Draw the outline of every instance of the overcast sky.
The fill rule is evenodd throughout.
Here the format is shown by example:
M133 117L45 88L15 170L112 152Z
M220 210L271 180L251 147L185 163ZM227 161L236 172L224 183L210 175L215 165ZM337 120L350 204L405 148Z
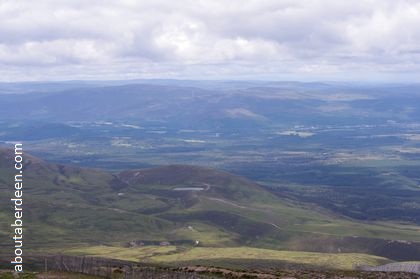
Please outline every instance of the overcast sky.
M0 81L35 80L167 78L192 79L260 79L283 80L356 80L418 81L420 74L420 1L402 0L362 0L358 1L336 0L201 0L106 1L71 0L67 1L51 0L24 1L14 0L0 0Z

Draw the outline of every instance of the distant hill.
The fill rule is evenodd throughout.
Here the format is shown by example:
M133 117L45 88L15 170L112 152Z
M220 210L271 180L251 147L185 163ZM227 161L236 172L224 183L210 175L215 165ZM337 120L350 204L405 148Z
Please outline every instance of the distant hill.
M337 84L278 82L255 83L249 82L238 83L232 82L181 82L133 81L133 83L121 84L117 82L85 83L51 84L0 84L0 90L13 92L17 91L21 94L0 94L0 119L23 120L45 120L58 122L71 121L124 120L139 120L143 122L167 122L171 127L190 128L241 128L262 127L275 124L296 123L312 125L330 123L354 124L362 120L371 123L378 123L388 119L405 120L420 117L420 111L411 104L419 102L418 85L378 87L349 86ZM396 109L401 114L395 114Z
M166 189L181 192L185 192L198 194L202 194L206 196L222 197L232 200L245 201L256 200L270 196L273 200L276 198L267 192L257 184L243 177L219 170L209 168L185 165L171 165L160 167L147 169L124 171L117 176L128 185L141 188L147 187L151 190L158 185L159 189Z

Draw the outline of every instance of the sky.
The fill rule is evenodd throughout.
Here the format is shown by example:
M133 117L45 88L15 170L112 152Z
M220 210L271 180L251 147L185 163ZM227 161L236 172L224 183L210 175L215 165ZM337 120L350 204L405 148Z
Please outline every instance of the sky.
M227 79L329 81L380 81L407 82L418 81L420 71L420 1L402 0L362 0L358 1L316 0L161 0L148 1L122 0L117 1L95 0L40 0L34 1L0 0L0 81L51 80L168 78L179 79Z

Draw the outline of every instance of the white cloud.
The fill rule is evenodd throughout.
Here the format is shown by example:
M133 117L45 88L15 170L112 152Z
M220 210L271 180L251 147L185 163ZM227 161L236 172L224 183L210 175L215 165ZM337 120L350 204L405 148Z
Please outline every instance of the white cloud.
M130 78L152 77L193 78L253 78L334 79L381 78L409 79L420 73L420 2L408 0L365 0L361 1L305 0L298 1L284 0L227 0L125 1L54 1L50 0L28 1L0 1L0 74L3 80L31 79Z

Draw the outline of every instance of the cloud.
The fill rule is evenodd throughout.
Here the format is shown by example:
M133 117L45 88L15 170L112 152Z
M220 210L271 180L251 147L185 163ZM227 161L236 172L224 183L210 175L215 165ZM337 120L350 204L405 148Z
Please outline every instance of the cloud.
M28 1L11 1L0 1L0 74L5 81L30 79L139 78L146 77L199 78L340 79L381 79L392 77L397 80L411 79L420 73L420 1L376 0L352 1L320 0L291 1L287 0L227 0L127 1L54 1L50 0Z

